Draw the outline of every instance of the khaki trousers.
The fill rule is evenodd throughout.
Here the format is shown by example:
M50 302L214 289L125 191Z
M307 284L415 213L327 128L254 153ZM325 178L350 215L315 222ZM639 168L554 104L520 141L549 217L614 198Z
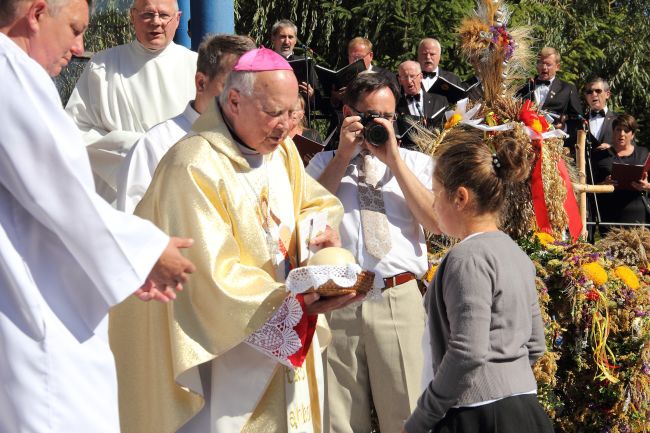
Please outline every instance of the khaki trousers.
M416 406L417 400L421 394L421 379L423 359L421 342L424 329L425 313L416 279L383 292L381 301L367 300L360 304L352 305L329 313L327 317L332 333L332 340L325 353L326 363L326 398L329 415L325 415L325 432L340 433L367 433L371 430L370 411L370 397L374 403L382 433L398 433L404 422Z

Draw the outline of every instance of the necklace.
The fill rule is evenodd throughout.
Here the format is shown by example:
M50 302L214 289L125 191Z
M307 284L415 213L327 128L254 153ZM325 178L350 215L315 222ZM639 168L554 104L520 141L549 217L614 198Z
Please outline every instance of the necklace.
M256 213L259 224L263 231L266 242L267 250L274 266L278 266L278 253L279 255L278 243L274 237L271 230L270 188L269 178L268 159L271 157L263 156L263 167L266 184L261 186L259 193L248 177L254 170L247 173L240 173L243 177L252 193L255 199L249 195Z

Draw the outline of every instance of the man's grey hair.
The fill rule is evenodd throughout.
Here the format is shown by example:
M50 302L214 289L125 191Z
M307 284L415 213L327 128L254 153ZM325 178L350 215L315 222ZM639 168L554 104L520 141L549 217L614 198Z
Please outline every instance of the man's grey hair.
M256 72L242 71L232 71L228 76L224 85L224 87L219 97L219 101L222 107L227 103L228 97L231 90L236 90L241 94L248 96L252 96L254 91L256 76Z
M231 55L235 55L238 58L248 51L256 48L254 41L249 37L245 36L225 34L214 35L210 34L205 36L198 48L197 71L206 75L209 80L213 80L216 76L223 75L230 71L225 68L229 63L223 61Z
M440 43L437 39L428 37L430 38L424 38L419 42L418 47L418 52L424 44L428 43L432 43L438 47L438 48L442 53L442 48Z
M3 27L12 23L17 17L16 15L19 7L25 0L0 0L0 26ZM69 0L47 0L49 13L53 16L57 16L61 9L71 1ZM90 9L92 6L92 0L86 0Z
M586 89L593 84L600 83L598 82L602 83L604 91L609 91L610 89L608 81L601 77L597 76L591 78L585 83L584 88Z
M283 20L279 20L274 23L271 29L271 36L275 36L280 29L283 28L288 27L292 29L295 35L297 35L297 26L291 21L287 19L281 19Z

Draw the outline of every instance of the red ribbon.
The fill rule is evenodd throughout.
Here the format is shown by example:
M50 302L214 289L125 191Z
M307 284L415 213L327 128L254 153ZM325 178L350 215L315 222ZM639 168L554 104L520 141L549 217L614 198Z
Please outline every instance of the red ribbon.
M539 230L549 233L553 233L549 218L546 203L542 177L542 152L543 140L540 138L532 141L533 146L536 149L537 159L531 178L531 191L537 224ZM567 192L563 205L568 217L568 228L573 241L576 241L582 232L582 223L577 202L573 191L572 184L567 168L562 159L558 159L556 166L566 188ZM532 108L532 101L526 99L519 114L520 120L538 134L548 130L549 126L544 117L535 112Z
M316 315L308 315L306 311L306 307L304 302L303 295L297 295L296 298L299 302L303 311L303 314L299 322L293 328L299 336L301 343L301 348L296 352L288 357L289 360L294 367L301 367L307 356L313 337L316 328L316 324L318 316Z
M531 190L537 225L540 230L549 233L553 232L550 222L547 209L542 177L542 157L541 148L542 144L541 140L535 140L533 144L537 150L537 160L531 178ZM563 205L568 217L568 227L572 240L576 242L582 231L582 224L578 206L573 190L570 177L564 161L561 158L556 165L567 191Z

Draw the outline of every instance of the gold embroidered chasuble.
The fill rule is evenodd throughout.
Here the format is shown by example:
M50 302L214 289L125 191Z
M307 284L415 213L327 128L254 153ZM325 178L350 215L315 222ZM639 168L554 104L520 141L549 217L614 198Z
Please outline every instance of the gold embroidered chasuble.
M255 200L251 200L252 193L238 175L253 170L235 143L214 103L193 125L196 135L186 138L170 149L158 166L150 187L136 210L137 214L152 221L166 233L195 239L194 245L184 252L197 268L175 301L165 304L154 302L144 303L132 297L113 309L110 315L110 341L117 365L122 433L172 433L200 411L204 403L196 367L213 360L241 343L269 319L287 295L283 283L277 281L264 230L260 226ZM312 212L327 211L330 226L337 227L343 211L340 201L306 174L295 145L288 138L275 151L284 159L293 197L295 223L288 252L293 264L297 262L297 223ZM250 421L276 431L286 431L286 405L281 401L284 413L279 416L275 395L283 398L274 384L285 367L279 367ZM243 431L251 431L248 425Z

